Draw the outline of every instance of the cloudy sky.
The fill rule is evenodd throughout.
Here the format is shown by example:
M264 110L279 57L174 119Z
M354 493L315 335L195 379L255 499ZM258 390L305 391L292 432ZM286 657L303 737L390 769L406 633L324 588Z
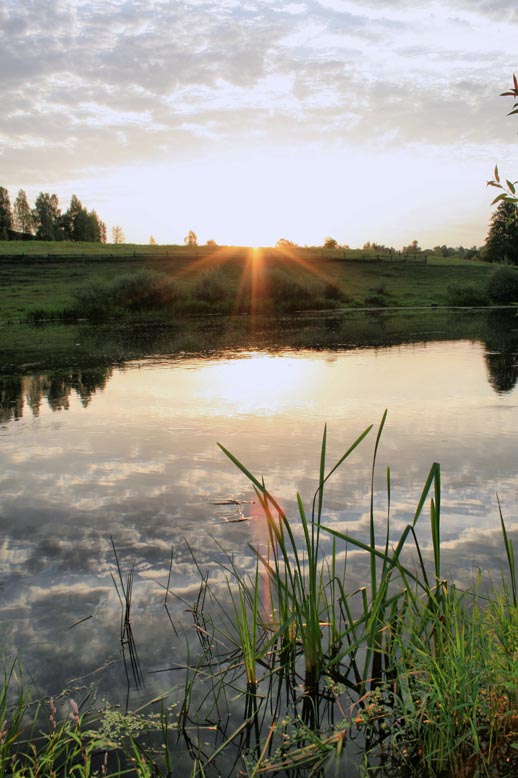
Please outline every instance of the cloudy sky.
M128 241L180 243L191 228L202 242L270 245L282 236L301 244L319 245L327 235L356 247L369 240L399 247L416 238L422 246L484 243L493 192L485 186L496 162L508 177L515 178L518 170L517 121L506 115L513 102L498 95L510 86L513 72L518 72L518 6L513 0L235 0L0 0L0 182L14 199L19 188L25 189L32 203L40 191L57 192L64 210L73 192L111 226L121 224Z

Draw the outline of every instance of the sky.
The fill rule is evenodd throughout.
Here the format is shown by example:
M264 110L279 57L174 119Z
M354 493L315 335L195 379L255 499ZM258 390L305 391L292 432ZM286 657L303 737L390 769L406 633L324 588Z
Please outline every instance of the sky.
M399 248L417 239L423 249L439 244L477 246L485 241L495 190L485 187L496 163L508 179L518 175L517 117L507 117L513 99L498 96L511 86L513 72L518 72L518 5L512 0L233 0L0 0L0 185L8 188L12 203L22 187L33 204L38 192L56 192L65 211L73 193L111 227L121 225L128 242L182 243L189 230L194 230L201 244L272 245L282 237L301 245L321 245L327 236L355 248L371 241Z

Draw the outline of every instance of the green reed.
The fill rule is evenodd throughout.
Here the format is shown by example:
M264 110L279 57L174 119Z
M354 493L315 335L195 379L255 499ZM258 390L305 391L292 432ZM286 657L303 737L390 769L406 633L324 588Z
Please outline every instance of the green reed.
M384 414L374 443L368 537L367 542L323 524L325 485L371 430L367 428L328 472L326 468L326 429L322 441L318 484L309 513L297 494L297 518L289 520L280 505L259 479L221 445L222 450L251 482L268 526L269 551L254 550L269 580L272 601L269 623L274 635L269 641L279 677L295 679L302 661L305 694L299 723L319 733L323 724L318 712L329 682L341 688L334 701L342 712L341 727L363 733L365 749L382 756L395 769L419 763L423 775L437 775L443 770L453 770L452 775L463 775L460 765L471 759L474 766L471 775L484 774L497 745L510 749L503 737L503 719L497 712L515 686L507 657L518 632L506 629L510 622L518 623L513 545L501 520L511 584L487 599L477 591L461 592L441 576L441 466L432 464L411 522L402 531L397 542L391 542L390 469L386 472L387 513L381 538L375 517L374 484L377 455L386 418ZM294 744L290 752L295 761L306 758L308 765L319 761L322 751L335 757L344 748L340 730L323 732L314 743ZM369 585L350 591L347 586L346 562L340 570L339 549L345 547L366 553L369 561ZM416 531L428 505L431 542L431 569L427 565ZM263 755L253 774L286 767L289 757L274 759ZM324 554L322 537L333 539L330 553ZM505 702L508 719L514 703ZM254 593L247 596L257 604L257 585ZM411 567L404 560L410 557L414 560Z
M361 776L419 775L425 778L471 778L518 774L518 613L514 546L499 510L507 572L500 586L486 587L480 573L471 589L463 591L444 577L441 564L441 470L436 462L431 466L413 516L396 539L392 539L391 472L386 470L386 513L381 520L375 502L376 463L386 418L385 412L375 437L370 478L369 524L363 539L326 524L325 498L328 481L370 434L371 426L359 435L331 467L327 465L327 428L323 432L317 484L309 509L297 493L296 515L290 518L261 481L227 450L220 447L252 484L268 530L267 549L254 548L255 566L246 574L232 556L226 554L219 566L225 581L212 582L190 553L201 584L194 604L182 600L193 622L183 630L187 660L179 669L185 679L174 690L178 711L174 719L165 711L158 720L148 717L149 740L132 735L128 713L122 720L123 736L114 743L101 728L89 727L81 714L55 727L52 720L45 735L32 728L23 730L29 704L21 693L14 694L15 706L8 705L8 690L17 680L14 665L5 675L0 705L0 719L5 720L0 739L0 776L50 774L65 765L71 775L90 776L103 751L122 760L107 775L175 775L175 753L170 738L183 738L193 761L191 778L220 774L253 776L283 774L296 778L348 774L350 763ZM348 551L363 553L368 563L364 586L348 585ZM129 619L133 576L125 580L115 553L121 601ZM172 553L164 603L176 637L183 635L166 606L172 595ZM428 515L431 543L425 552L418 539L418 528Z

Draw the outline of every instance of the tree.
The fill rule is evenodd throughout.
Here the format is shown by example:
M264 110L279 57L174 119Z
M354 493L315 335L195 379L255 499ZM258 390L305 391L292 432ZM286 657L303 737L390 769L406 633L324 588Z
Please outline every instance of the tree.
M338 247L338 243L334 238L330 237L325 237L323 247L326 249L337 249Z
M514 203L506 199L502 199L499 204L491 219L488 235L486 241L485 258L491 262L506 262L511 264L518 265L518 216L516 206Z
M70 206L66 212L62 217L62 226L64 233L66 239L74 241L85 240L83 236L85 229L85 210L77 196L74 194L71 199Z
M151 235L149 239L149 245L157 245L157 242L153 235Z
M61 223L61 212L59 206L59 201L56 194L40 193L36 200L33 214L34 224L36 228L36 238L43 240L62 240L64 237L64 232Z
M112 226L112 243L117 244L121 244L125 243L125 236L122 227L118 225Z
M283 248L296 248L297 244L285 238L280 238L276 243L276 248L282 249Z
M413 240L410 245L402 247L402 253L407 254L415 254L421 251L421 249L418 244L418 240Z
M5 187L0 187L0 231L3 240L8 240L8 231L12 229L12 213L10 199L8 191Z
M197 236L195 232L191 230L189 230L188 235L184 238L184 243L189 246L196 246L198 245L198 241Z
M518 209L518 200L517 189L518 181L513 182L507 179L505 180L505 184L502 183L497 166L495 166L493 179L487 182L487 185L501 190L501 193L495 197L491 204L501 201L505 201L514 205L515 209ZM508 91L501 93L501 96L510 96L518 98L518 78L513 73L513 87ZM518 114L518 100L514 104L512 109L508 115Z
M106 227L94 210L90 212L82 206L81 202L76 195L73 195L68 210L61 218L61 225L63 229L65 238L72 241L93 242L106 242Z
M217 247L218 244L217 243L214 239L209 239L208 241L207 239L206 245L207 247L211 247L212 248Z
M26 192L22 189L20 189L15 200L13 208L13 224L16 231L27 234L32 234L33 230L33 215L27 197Z

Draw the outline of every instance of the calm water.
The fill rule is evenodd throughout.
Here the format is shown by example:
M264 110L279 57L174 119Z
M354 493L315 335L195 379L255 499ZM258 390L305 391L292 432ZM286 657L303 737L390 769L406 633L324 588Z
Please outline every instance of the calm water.
M120 607L112 578L116 571L111 536L126 574L135 562L133 624L146 684L145 695L180 682L174 673L155 673L181 660L163 605L172 547L174 555L171 589L185 601L170 600L177 625L192 620L185 607L196 599L200 580L189 547L203 572L223 579L219 563L229 551L243 570L252 567L248 544L264 542L264 527L249 483L216 445L219 441L264 481L292 516L297 489L308 504L315 490L323 428L328 423L328 460L330 466L369 424L378 425L385 407L389 412L378 461L375 499L381 534L386 514L385 470L390 465L392 482L392 530L394 538L412 517L432 461L441 462L443 476L442 529L445 574L468 580L479 567L499 570L503 561L496 493L511 531L515 528L518 484L518 399L515 339L451 339L434 332L433 339L382 347L341 345L294 348L218 350L218 355L173 353L135 359L124 364L5 375L2 384L0 548L0 612L4 651L9 658L17 652L46 694L57 694L66 686L95 687L103 693L124 697L125 675L120 658ZM326 521L366 540L374 430L330 482L326 500ZM361 562L350 571L351 588L362 581ZM420 536L426 549L429 529L423 518ZM245 502L242 506L216 504L230 498Z

